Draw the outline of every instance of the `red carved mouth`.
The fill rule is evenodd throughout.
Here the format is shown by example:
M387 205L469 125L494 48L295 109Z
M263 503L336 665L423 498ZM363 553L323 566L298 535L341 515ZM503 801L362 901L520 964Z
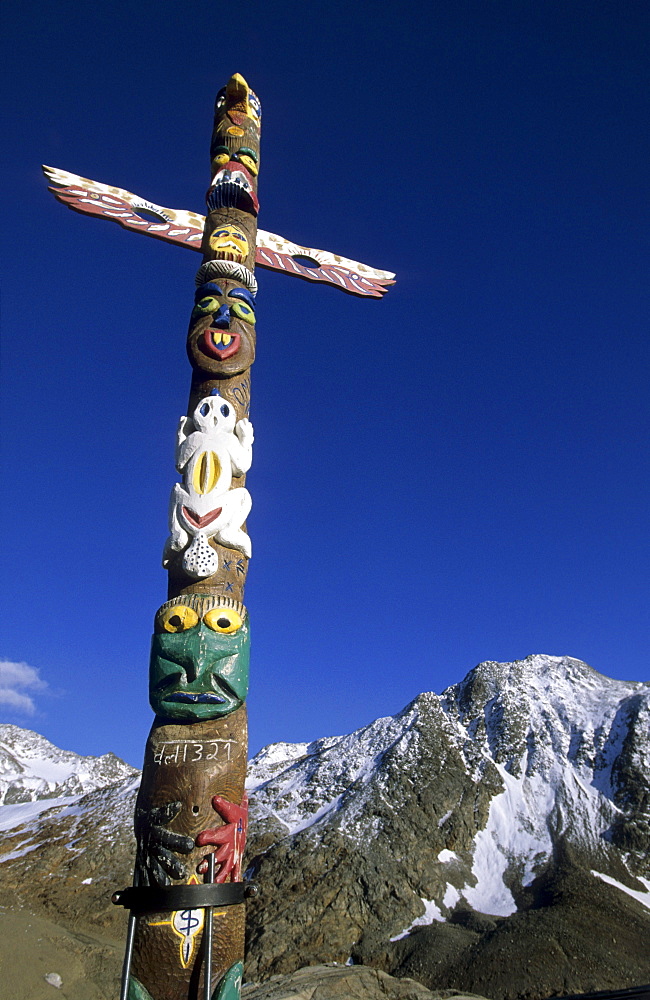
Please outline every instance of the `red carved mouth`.
M244 128L251 123L255 124L255 119L246 113L235 109L230 109L227 113L228 116L233 123Z
M188 523L198 529L203 528L218 518L222 511L221 507L217 508L205 515L200 516L194 511L189 510L186 506L182 506L182 512Z
M236 354L240 346L240 334L229 331L225 331L209 328L203 332L199 342L200 349L207 355L220 360L224 360ZM230 341L227 344L223 342L225 337Z

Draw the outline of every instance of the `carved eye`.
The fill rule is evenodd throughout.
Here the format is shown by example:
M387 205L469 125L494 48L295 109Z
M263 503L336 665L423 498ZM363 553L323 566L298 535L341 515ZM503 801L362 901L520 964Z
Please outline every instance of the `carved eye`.
M194 308L193 313L202 314L206 314L216 312L219 307L219 300L211 296L207 296L200 299Z
M250 91L249 94L249 106L254 115L257 119L261 119L261 105L257 95Z
M258 157L254 150L246 146L242 146L233 157L243 164L253 176L257 176L259 170L258 165Z
M214 147L212 151L212 161L214 166L223 166L229 162L230 158L230 153L227 147L221 144Z
M258 162L258 157L255 151L249 147L243 146L238 149L238 155L245 155L249 158L253 160L254 164Z
M156 625L159 630L171 633L183 632L196 626L199 620L197 613L190 607L183 605L176 605L166 609L158 614Z
M231 608L214 608L205 614L203 620L208 627L217 632L225 634L236 632L241 627L243 620L237 611Z
M217 313L220 307L219 301L215 298L211 296L200 299L194 307L191 314L191 322L195 321L208 315Z
M257 176L259 171L258 167L253 160L245 155L239 155L237 158L240 163L249 170L249 171L253 176Z
M250 324L255 324L255 314L252 308L242 301L232 301L229 306L231 313L238 318Z

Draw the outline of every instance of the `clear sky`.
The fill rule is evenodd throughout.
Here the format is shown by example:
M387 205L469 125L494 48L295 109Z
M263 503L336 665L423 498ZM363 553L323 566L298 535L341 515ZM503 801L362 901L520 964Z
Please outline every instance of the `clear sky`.
M177 420L185 411L190 375L184 343L200 256L76 214L54 201L39 170L42 162L128 189L160 205L203 212L214 96L233 72L242 72L263 103L260 228L397 273L398 282L380 302L258 270L258 357L253 369L251 418L255 429L249 530L254 544L246 594L252 629L251 752L268 742L336 735L398 710L422 690L443 690L483 659L512 660L536 652L579 657L609 677L648 680L648 483L650 6L594 0L456 0L400 3L146 2L92 4L75 0L4 0L3 242L3 626L0 719L36 729L59 745L83 753L115 752L138 765L152 717L147 700L148 647L153 615L166 596L166 575L161 567Z

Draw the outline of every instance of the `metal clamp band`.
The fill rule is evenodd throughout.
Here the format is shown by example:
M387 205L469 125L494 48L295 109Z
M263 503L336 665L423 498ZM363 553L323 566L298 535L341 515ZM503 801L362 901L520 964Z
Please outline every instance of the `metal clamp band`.
M241 881L236 883L176 885L167 887L143 886L133 886L114 893L112 897L112 902L134 911L145 912L169 912L177 910L202 908L238 904L243 902L247 894L247 885Z

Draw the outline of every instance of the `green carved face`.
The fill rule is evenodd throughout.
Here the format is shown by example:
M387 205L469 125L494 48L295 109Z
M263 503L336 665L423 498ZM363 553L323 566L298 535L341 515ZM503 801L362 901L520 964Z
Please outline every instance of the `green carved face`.
M243 704L247 694L249 677L250 639L247 613L243 618L233 608L213 608L200 619L193 609L179 605L169 607L157 622L158 632L152 637L149 690L151 705L157 716L194 721L227 715Z

